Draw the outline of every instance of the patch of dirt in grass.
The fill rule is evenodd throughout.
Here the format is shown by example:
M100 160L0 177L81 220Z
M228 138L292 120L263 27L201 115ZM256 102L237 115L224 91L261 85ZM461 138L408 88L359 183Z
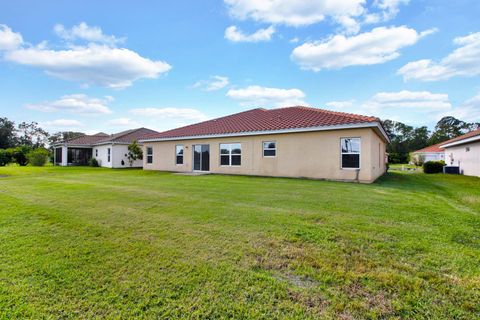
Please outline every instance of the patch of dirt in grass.
M476 196L466 196L462 198L463 201L469 204L480 204L480 197Z
M377 290L373 292L364 286L358 281L355 281L343 287L342 290L348 296L349 300L356 300L361 302L360 307L363 308L362 313L366 311L374 310L377 315L383 317L394 314L394 308L392 304L392 297L386 292L381 290Z
M287 295L289 299L298 303L317 314L323 314L325 309L330 305L329 301L323 298L319 295L310 295L303 291L288 289Z
M9 175L0 174L0 178L5 178L9 177Z
M320 284L316 281L308 277L300 276L290 273L273 273L274 277L279 280L287 282L292 285L296 287L308 289L306 288L312 288Z

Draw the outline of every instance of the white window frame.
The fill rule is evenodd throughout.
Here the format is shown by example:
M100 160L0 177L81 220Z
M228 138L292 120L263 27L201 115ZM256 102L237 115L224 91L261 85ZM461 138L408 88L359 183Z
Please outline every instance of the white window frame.
M111 161L111 148L107 148L107 162L110 163Z
M277 142L275 141L263 141L262 144L262 155L263 157L272 158L276 157L277 153ZM275 144L275 148L265 148L265 144L271 144L269 143L273 143ZM275 151L275 155L265 155L265 151L270 151L273 150Z
M98 157L98 149L95 149L95 157Z
M148 165L153 164L153 147L149 146L147 146L146 149L146 164ZM149 157L151 157L151 162L148 161ZM150 149L151 153L149 153L149 151Z
M361 167L361 137L341 137L340 140L340 166L342 170L359 170ZM343 144L342 143L344 139L358 139L359 141L359 152L343 152L342 147ZM343 167L343 157L344 153L345 155L352 154L358 154L359 156L359 163L357 168L345 167Z
M242 163L242 143L237 142L233 142L231 143L220 143L219 146L219 163L221 167L241 167ZM229 147L229 155L228 153L229 159L229 164L227 165L222 165L221 162L221 158L222 156L226 156L228 155L224 154L221 153L222 145L228 145ZM240 154L234 154L232 155L232 145L234 145L236 144L240 145ZM232 162L232 156L236 156L240 156L240 165L233 165Z
M180 144L176 144L178 145L175 145L175 165L182 166L180 165L184 165L184 161L185 157L184 158L185 153L185 149L184 145ZM183 152L180 156L177 151L177 147L181 147ZM182 158L182 163L178 163L177 161L177 157L178 157L181 156Z

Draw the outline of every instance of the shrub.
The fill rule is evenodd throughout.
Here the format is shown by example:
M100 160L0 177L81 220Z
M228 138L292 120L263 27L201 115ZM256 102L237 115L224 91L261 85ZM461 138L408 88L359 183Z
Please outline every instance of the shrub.
M8 149L7 151L10 152L14 161L21 166L25 166L27 165L29 160L27 156L27 154L32 150L27 146L23 145L12 149Z
M47 162L49 158L50 154L51 153L47 150L43 148L37 148L37 149L30 151L27 155L28 160L32 166L44 166Z
M443 172L443 167L445 166L445 162L443 161L428 161L423 164L423 169L424 173L428 174L441 173Z
M412 163L416 166L423 166L423 165L425 162L425 155L419 154L415 154L411 156Z
M4 166L12 161L11 154L11 153L4 149L0 149L0 166Z
M99 167L99 163L97 159L95 158L91 158L89 161L89 166L92 167Z

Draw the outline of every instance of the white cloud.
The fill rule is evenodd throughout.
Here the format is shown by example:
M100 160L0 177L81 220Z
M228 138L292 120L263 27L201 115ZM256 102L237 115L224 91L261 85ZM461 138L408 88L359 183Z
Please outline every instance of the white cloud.
M475 96L467 100L454 109L450 112L444 113L444 116L450 115L462 120L469 122L480 122L480 93Z
M434 81L445 80L455 76L475 76L480 75L480 31L463 37L454 38L454 44L461 47L456 49L444 58L437 62L427 59L410 62L398 70L398 74L402 75L405 81L412 79L423 81Z
M366 15L365 23L376 23L389 20L393 18L398 14L400 5L407 5L409 2L409 0L374 0L373 7L380 9L380 12Z
M214 91L219 90L225 87L229 84L229 80L228 77L224 76L214 75L216 76L211 76L209 80L201 80L196 82L192 87L195 88L201 88L205 91Z
M58 24L54 26L54 30L57 35L67 41L84 40L90 42L102 43L114 46L115 44L124 42L126 40L123 38L117 38L112 35L105 35L100 27L92 26L88 26L85 22L81 22L79 25L75 25L70 29L66 29L62 24Z
M334 17L346 16L353 17L361 15L364 11L364 0L346 0L342 1L320 0L305 0L301 1L281 0L223 0L227 5L230 15L240 20L251 19L256 21L274 24L283 24L291 26L302 26L309 25L323 21L327 16Z
M124 88L130 86L134 81L144 78L157 78L160 74L168 72L171 68L169 64L163 61L144 58L137 53L128 49L111 47L112 43L119 41L116 37L104 35L99 27L89 27L85 23L68 30L58 25L56 27L57 32L70 39L83 39L91 42L80 46L70 44L65 50L49 49L45 41L35 46L20 46L23 42L22 35L13 32L6 25L0 25L0 49L5 50L4 59L14 63L41 68L48 74L61 79L81 82L84 86L94 84L114 88Z
M410 91L405 90L397 92L381 92L374 95L370 100L365 103L367 107L369 107L378 110L389 108L394 108L406 111L410 109L418 109L434 111L448 110L452 107L447 94L438 94L427 91Z
M362 24L367 24L384 22L395 17L399 11L399 6L408 4L410 0L376 0L372 1L360 0L344 0L340 1L330 0L304 0L300 1L282 0L224 0L230 15L234 18L241 20L250 19L259 22L267 23L276 25L281 24L295 27L312 25L327 20L338 24L343 27L343 32L347 34L354 34L359 32Z
M43 68L47 74L61 79L73 81L78 81L88 85L93 84L114 88L124 88L130 86L135 81L142 78L156 78L161 74L168 71L172 68L168 63L161 61L153 61L147 58L142 57L137 53L128 49L122 48L113 48L103 45L97 45L91 44L87 46L79 46L63 50L54 50L41 47L22 48L7 52L5 56L6 60L20 64Z
M334 101L328 102L325 104L326 106L340 111L343 110L350 108L351 108L354 106L355 100L347 100L345 101Z
M251 34L245 34L235 26L231 26L225 29L225 38L230 41L235 42L254 42L271 41L272 36L275 32L275 29L272 25L265 29L259 29L255 32Z
M17 48L23 43L23 39L21 34L13 32L8 26L1 24L0 25L0 51L3 50L13 50Z
M319 71L323 69L337 69L349 66L360 65L367 65L380 64L397 58L400 54L399 50L405 47L413 45L423 37L435 31L430 30L420 33L413 29L403 26L398 27L382 27L376 28L369 32L362 33L355 36L349 37L342 35L337 35L322 41L304 43L293 50L291 57L297 63L304 69Z
M85 125L84 124L77 120L69 119L59 119L55 120L43 122L40 124L42 125L49 128L75 128L82 127Z
M291 89L285 89L256 86L250 86L240 89L230 89L226 95L231 98L240 102L241 105L246 106L272 106L279 107L293 105L305 105L304 99L306 94L300 90L295 88Z
M114 126L128 126L133 127L138 126L138 123L129 118L115 118L117 119L112 119L108 121L108 124Z
M173 108L141 108L131 109L130 111L133 115L151 118L160 119L173 119L177 120L198 121L203 121L209 119L206 115L200 111L196 109L190 108Z
M83 114L108 114L112 112L107 105L114 99L109 96L102 98L91 98L84 94L73 94L71 95L65 95L54 101L47 101L37 104L28 104L25 106L29 109L47 112L69 112Z
M413 125L434 125L442 116L455 110L452 105L447 94L438 93L434 93L427 91L411 91L404 90L396 92L380 92L375 94L370 98L365 101L356 102L355 100L337 101L328 102L326 105L333 110L360 114L377 116L383 119L390 119L407 123Z

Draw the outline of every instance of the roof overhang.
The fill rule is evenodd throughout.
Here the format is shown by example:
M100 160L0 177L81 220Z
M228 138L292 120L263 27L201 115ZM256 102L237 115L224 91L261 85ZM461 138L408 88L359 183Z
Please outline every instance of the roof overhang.
M460 140L447 143L443 145L440 145L440 148L446 148L464 144L472 142L480 141L480 135L479 135L471 137Z
M201 135L190 136L172 137L161 138L141 139L138 141L141 143L150 142L171 141L186 140L201 139L218 138L227 137L250 136L262 135L281 134L291 133L310 132L321 131L342 130L347 129L370 128L374 129L380 137L383 137L385 141L389 143L390 140L382 125L378 122L367 122L363 123L349 124L340 125L324 126L300 128L295 128L278 130L258 131L253 131L221 134Z

